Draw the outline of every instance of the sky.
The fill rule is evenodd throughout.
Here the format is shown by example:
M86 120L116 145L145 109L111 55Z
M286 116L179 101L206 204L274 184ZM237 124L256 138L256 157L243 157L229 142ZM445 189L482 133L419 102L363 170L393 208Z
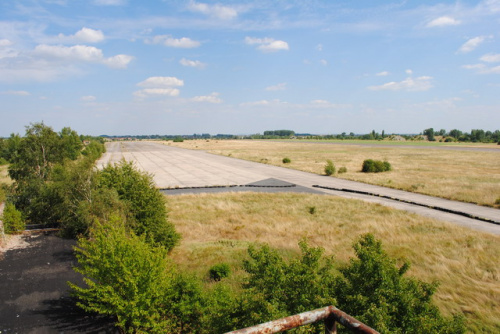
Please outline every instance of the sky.
M257 134L269 130L288 129L300 133L328 134L381 132L390 133L418 133L427 128L469 131L473 129L495 130L500 128L500 0L466 1L425 1L236 0L232 1L184 0L0 0L0 138L15 133L23 134L30 123L43 122L57 131L69 126L80 134L97 135Z

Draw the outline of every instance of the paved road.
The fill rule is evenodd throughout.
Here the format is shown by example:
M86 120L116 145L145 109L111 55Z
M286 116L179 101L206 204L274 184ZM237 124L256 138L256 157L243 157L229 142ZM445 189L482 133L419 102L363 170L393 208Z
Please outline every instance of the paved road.
M374 202L465 226L479 230L500 235L500 210L392 189L308 173L285 168L252 162L211 154L202 151L181 149L151 142L115 142L107 144L107 152L98 163L98 167L124 159L128 161L135 161L139 168L153 174L156 185L160 188L208 187L213 186L244 185L270 179L278 180L317 192ZM429 208L436 207L455 212L461 212L468 215L499 223L495 224ZM380 195L373 196L313 187L315 185L329 188L346 189ZM239 187L224 189L235 192ZM407 204L407 202L416 203L420 205Z

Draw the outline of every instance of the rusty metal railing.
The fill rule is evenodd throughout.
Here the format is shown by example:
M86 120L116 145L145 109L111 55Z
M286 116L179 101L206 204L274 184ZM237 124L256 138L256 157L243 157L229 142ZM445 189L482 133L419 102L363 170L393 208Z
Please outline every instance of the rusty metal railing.
M355 333L370 334L378 334L378 332L333 306L329 306L327 307L318 309L279 319L254 326L226 333L227 334L269 334L278 333L306 325L318 322L323 320L325 325L325 334L337 334L337 323L341 324Z

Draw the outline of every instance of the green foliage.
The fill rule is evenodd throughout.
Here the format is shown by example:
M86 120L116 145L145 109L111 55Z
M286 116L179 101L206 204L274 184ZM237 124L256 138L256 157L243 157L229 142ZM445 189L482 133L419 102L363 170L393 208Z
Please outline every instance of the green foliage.
M157 333L164 332L169 326L170 320L167 316L167 306L165 301L172 292L172 284L173 270L166 258L167 252L163 247L152 248L144 239L126 231L125 226L116 219L112 219L109 224L96 224L91 233L91 239L79 238L78 245L75 249L79 265L74 270L84 275L85 288L69 283L74 293L79 299L78 306L89 312L96 312L100 314L116 316L118 326L128 333L146 332Z
M327 163L324 168L325 174L328 176L330 176L334 174L336 170L335 166L332 160L327 160Z
M388 171L392 170L392 167L390 163L386 161L368 159L363 162L362 168L362 172L367 173L375 173Z
M245 284L244 301L240 301L240 307L246 308L246 314L252 317L242 316L240 325L249 325L267 321L281 317L303 312L328 305L335 305L336 301L332 292L334 272L331 259L322 257L323 249L310 247L302 240L299 244L301 251L301 257L287 262L277 252L266 245L258 248L252 246L247 250L251 258L243 263L244 269L249 275Z
M345 167L340 167L338 171L339 174L342 174L347 172L347 168Z
M178 136L174 138L173 141L174 142L183 142L184 140L182 137Z
M231 272L230 266L226 263L218 263L220 264L213 265L209 270L209 278L214 281L219 281L222 279L230 276Z
M435 137L435 133L433 128L427 128L429 129L425 129L423 132L424 135L428 137L426 138L430 141L436 141Z
M204 322L205 297L199 281L192 277L178 274L167 256L167 249L162 246L153 246L145 240L145 236L137 236L126 228L120 218L112 217L108 223L96 223L90 233L90 238L80 238L75 249L78 265L74 270L83 275L85 286L79 286L73 283L69 283L74 295L79 299L78 306L87 311L116 317L116 325L127 333L200 333Z
M315 206L311 206L308 208L308 212L312 215L314 215L316 212L316 208Z
M285 164L291 163L291 159L287 157L286 157L284 158L283 158L282 162Z
M117 193L120 200L124 202L129 209L130 215L129 220L129 224L137 235L145 234L146 238L149 242L161 244L170 250L178 243L180 236L175 230L174 226L167 221L167 214L164 196L155 188L152 176L136 169L132 163L123 161L113 166L108 166L98 173L97 180L98 189L114 189Z
M17 210L13 203L6 203L3 213L2 219L4 228L4 232L8 234L13 234L22 232L25 228L25 223L22 217L21 212Z
M373 235L368 234L361 237L354 245L356 259L351 259L349 264L339 269L342 275L337 277L335 283L335 294L340 309L382 333L464 333L465 329L462 318L456 317L448 319L441 316L437 307L432 304L432 297L438 284L430 284L411 278L403 277L409 268L409 263L405 263L399 268L395 265L395 261L384 252L380 241L375 239Z

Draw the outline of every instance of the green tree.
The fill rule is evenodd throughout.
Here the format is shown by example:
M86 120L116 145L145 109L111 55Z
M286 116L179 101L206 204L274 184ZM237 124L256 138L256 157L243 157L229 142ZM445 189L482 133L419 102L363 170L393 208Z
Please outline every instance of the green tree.
M89 312L96 312L100 314L116 316L118 326L128 333L146 332L153 333L163 333L170 327L171 321L168 316L168 304L164 303L173 292L172 288L173 268L166 257L167 253L166 249L162 247L151 247L144 238L128 232L123 224L118 219L114 218L107 224L96 224L92 230L90 239L80 238L75 249L79 265L74 270L84 275L85 288L72 283L68 283L79 300L77 305Z
M106 167L98 173L97 180L97 186L101 189L113 189L117 192L119 199L126 204L131 214L129 224L137 235L145 234L147 239L151 242L161 244L170 250L178 243L180 236L175 230L174 226L168 222L167 217L166 205L164 197L155 186L151 175L137 170L132 163L123 161L118 164Z
M423 135L427 136L427 139L430 141L435 141L435 133L433 128L428 128L423 131Z
M432 297L437 287L436 283L429 284L412 278L404 277L410 265L405 262L399 269L393 260L383 251L381 241L375 239L373 235L365 234L353 245L357 257L350 260L349 264L339 269L342 275L336 278L335 291L339 308L382 333L464 333L465 329L462 318L456 317L449 319L442 317L437 307L432 304Z
M75 131L68 127L64 127L59 134L62 148L61 153L63 156L63 158L67 158L71 160L75 160L80 156L83 145L78 134Z
M21 212L17 210L14 204L7 202L4 208L3 214L0 220L4 221L3 222L4 232L8 234L21 233L25 228L25 223L22 217Z

